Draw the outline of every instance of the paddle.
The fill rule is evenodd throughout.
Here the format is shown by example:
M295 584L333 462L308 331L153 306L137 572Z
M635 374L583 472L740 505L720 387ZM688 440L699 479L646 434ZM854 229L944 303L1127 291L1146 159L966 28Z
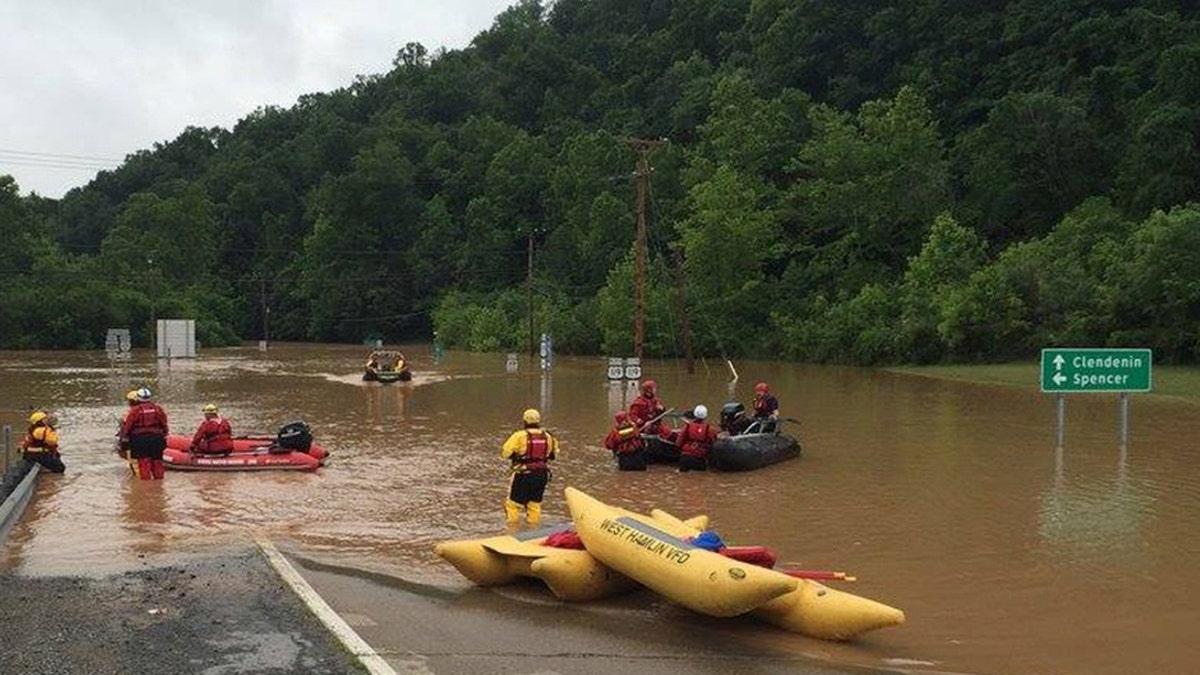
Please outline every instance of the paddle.
M793 577L815 580L835 580L852 582L856 581L856 577L847 575L845 572L812 570L788 569L779 569L778 571Z
M646 422L640 426L638 432L639 430L639 434L643 428L650 426L659 421L663 418L675 412L675 408L669 408L657 416Z

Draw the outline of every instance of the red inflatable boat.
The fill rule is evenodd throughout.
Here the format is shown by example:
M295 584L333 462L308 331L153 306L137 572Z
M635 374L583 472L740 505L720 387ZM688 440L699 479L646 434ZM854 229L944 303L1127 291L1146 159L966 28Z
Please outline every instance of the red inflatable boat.
M240 436L233 439L234 451L227 455L209 455L189 452L192 437L172 434L167 436L167 447L164 452L164 467L175 470L220 471L288 470L301 471L314 471L323 465L330 453L313 442L308 427L301 422L285 425L276 436Z

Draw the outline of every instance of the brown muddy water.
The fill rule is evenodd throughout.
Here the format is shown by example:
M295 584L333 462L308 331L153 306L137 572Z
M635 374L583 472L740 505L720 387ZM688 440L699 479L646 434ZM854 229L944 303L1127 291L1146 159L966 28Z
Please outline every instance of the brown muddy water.
M269 349L204 350L196 360L157 360L142 352L127 362L110 362L102 352L0 353L0 421L19 433L30 406L59 411L67 475L45 477L0 554L0 563L26 574L101 574L143 556L186 555L259 529L312 557L432 585L459 586L464 580L430 550L438 540L488 536L502 530L506 472L498 448L526 406L537 406L564 446L545 505L547 521L567 518L561 488L571 484L609 502L639 511L662 508L682 516L705 513L727 543L768 545L784 561L855 574L860 581L842 588L905 609L909 622L847 644L819 642L764 626L756 629L773 647L841 663L935 672L1087 675L1200 672L1200 652L1191 641L1200 621L1200 473L1197 469L1200 406L1149 394L1132 398L1130 444L1119 446L1115 396L1082 394L1069 399L1065 448L1054 448L1053 402L1036 390L954 382L874 370L760 362L737 363L741 380L732 386L725 365L709 361L688 376L676 362L647 362L644 374L657 380L665 402L680 409L704 402L714 414L731 397L748 401L755 380L769 380L804 447L804 458L750 473L681 474L661 465L644 474L616 472L600 443L614 413L633 393L607 383L603 359L561 357L545 378L523 356L517 373L508 373L504 356L450 352L437 364L424 344L408 348L416 375L411 384L383 385L360 382L363 347L276 344ZM271 430L302 417L333 456L319 473L169 473L163 483L137 482L110 450L125 391L145 384L154 389L179 433L192 433L205 403L217 403L239 433Z

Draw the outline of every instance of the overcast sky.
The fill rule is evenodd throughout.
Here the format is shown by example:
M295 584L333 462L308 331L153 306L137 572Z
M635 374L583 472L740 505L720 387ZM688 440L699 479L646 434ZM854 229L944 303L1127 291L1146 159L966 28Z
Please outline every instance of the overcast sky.
M408 42L421 42L431 53L440 47L463 48L514 0L0 0L0 173L14 176L23 192L55 197L94 178L98 167L115 167L128 154L174 139L187 125L228 128L261 105L291 106L301 94L333 90L351 84L356 76L387 72L396 53Z

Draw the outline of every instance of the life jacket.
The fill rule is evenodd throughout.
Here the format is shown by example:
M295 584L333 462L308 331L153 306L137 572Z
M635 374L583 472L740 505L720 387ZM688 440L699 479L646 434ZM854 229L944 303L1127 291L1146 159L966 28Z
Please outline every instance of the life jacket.
M778 409L778 403L776 398L770 394L766 394L760 398L756 398L753 403L754 412L756 417L766 417Z
M512 456L513 464L522 472L535 472L548 470L548 463L550 452L550 443L548 435L544 432L540 434L532 434L526 430L526 441L524 454Z
M677 442L682 454L695 457L705 457L715 434L705 421L694 420L684 425L677 436Z
M24 452L30 454L38 454L57 450L57 433L50 427L39 425L29 429L27 433L21 441L21 446ZM37 433L41 429L41 434Z
M134 406L129 413L132 417L132 423L129 429L129 436L147 434L165 435L167 431L164 416L160 408L154 403L145 402Z
M651 420L665 412L665 408L662 403L657 397L649 398L643 395L638 395L631 404L628 413L633 422L637 424L645 424ZM656 433L659 422L655 422L655 428L647 431L651 433Z
M620 427L615 430L616 438L612 450L619 454L630 454L642 449L643 443L635 426L631 424L627 424Z
M207 452L231 452L234 448L231 426L226 418L218 417L210 421L206 420L203 439Z

